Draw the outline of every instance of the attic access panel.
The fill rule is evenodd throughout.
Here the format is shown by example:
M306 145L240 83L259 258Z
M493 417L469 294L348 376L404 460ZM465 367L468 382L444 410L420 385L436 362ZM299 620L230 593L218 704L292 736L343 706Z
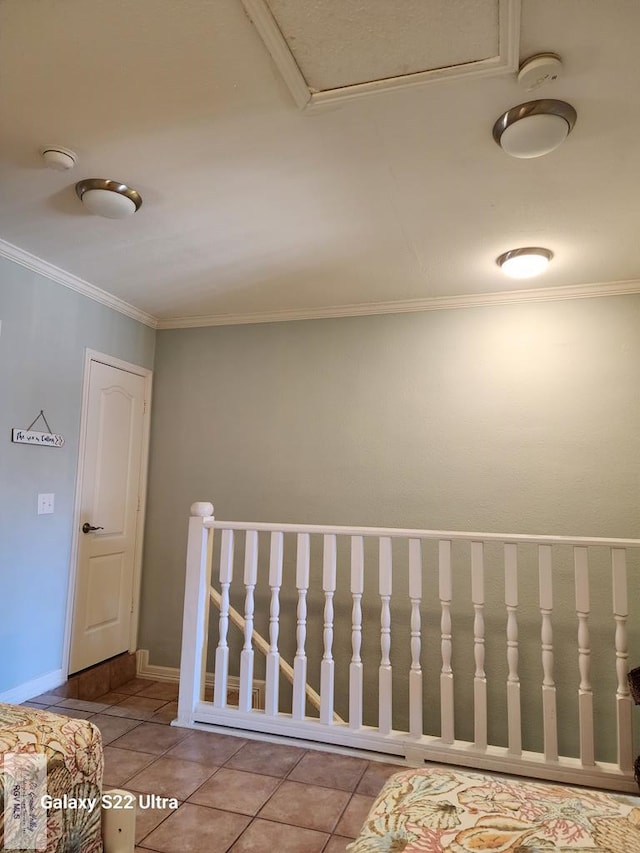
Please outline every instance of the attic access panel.
M417 85L452 77L493 75L515 72L518 66L520 0L242 0L245 9L264 42L299 107L311 107L395 88Z

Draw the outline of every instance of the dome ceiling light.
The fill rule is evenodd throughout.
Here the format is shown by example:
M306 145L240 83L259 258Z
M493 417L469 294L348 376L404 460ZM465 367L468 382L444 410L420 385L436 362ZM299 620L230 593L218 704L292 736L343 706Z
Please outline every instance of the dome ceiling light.
M538 247L528 247L508 251L499 256L495 261L506 275L513 278L527 278L537 276L543 272L554 255L550 250Z
M551 99L542 99L521 104L510 109L498 118L493 127L493 138L504 151L514 157L526 159L543 156L560 146L574 127L577 117L575 109L569 104L563 101Z
M84 205L91 213L108 218L115 219L125 218L136 212L142 204L142 198L137 191L120 182L101 178L90 178L78 182L75 187L77 195Z

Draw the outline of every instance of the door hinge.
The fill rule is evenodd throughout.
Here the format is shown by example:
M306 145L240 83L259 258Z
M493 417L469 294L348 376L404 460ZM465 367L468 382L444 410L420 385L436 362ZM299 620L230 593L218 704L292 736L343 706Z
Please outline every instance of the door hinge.
M147 414L148 406L148 401L146 400L144 400L143 405L143 414Z

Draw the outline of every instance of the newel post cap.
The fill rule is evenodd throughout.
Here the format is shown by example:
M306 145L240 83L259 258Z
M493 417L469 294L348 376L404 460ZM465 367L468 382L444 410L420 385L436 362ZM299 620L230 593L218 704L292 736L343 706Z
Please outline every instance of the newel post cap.
M214 513L214 506L209 502L200 501L192 504L190 508L190 515L197 517L212 517Z

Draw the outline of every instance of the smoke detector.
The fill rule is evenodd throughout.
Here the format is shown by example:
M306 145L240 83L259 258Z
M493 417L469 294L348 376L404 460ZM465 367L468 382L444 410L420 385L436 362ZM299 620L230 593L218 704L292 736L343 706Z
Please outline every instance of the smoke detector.
M44 146L40 152L45 163L48 168L59 171L64 171L72 169L77 163L78 159L76 153L69 149L59 146Z
M534 91L556 80L562 75L563 66L560 57L553 53L542 53L531 57L521 64L517 77L518 83L526 91Z

